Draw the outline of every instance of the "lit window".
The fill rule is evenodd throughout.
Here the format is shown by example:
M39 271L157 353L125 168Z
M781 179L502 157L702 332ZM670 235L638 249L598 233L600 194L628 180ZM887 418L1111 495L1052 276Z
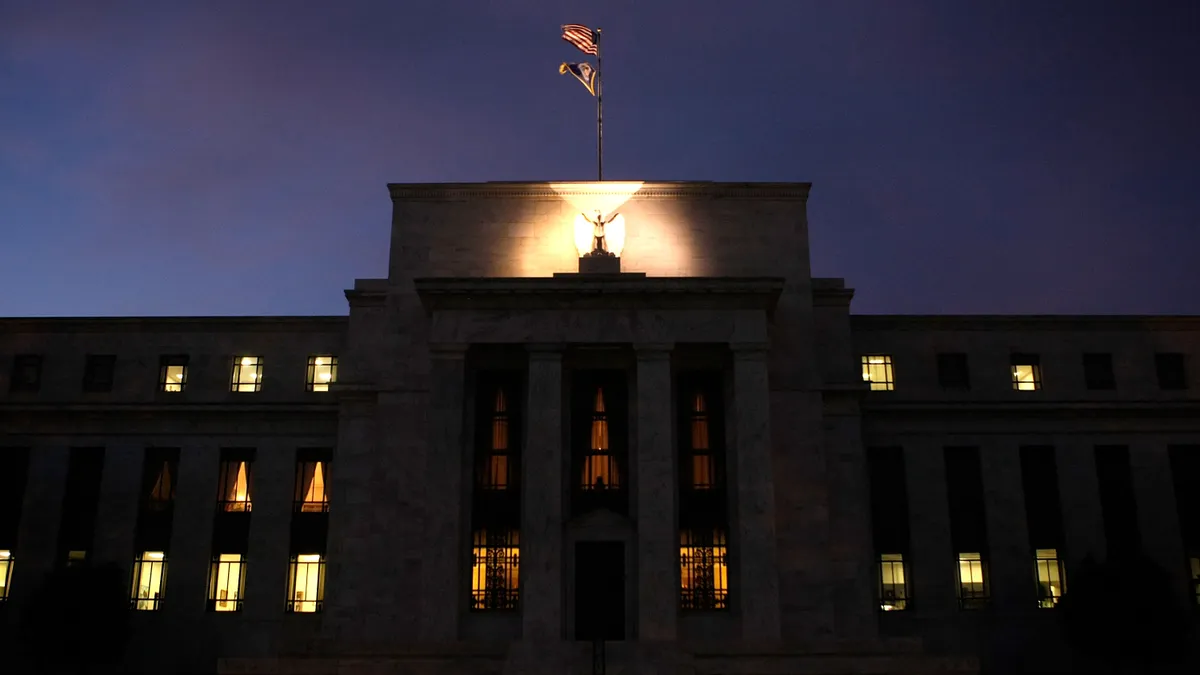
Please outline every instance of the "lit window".
M254 356L242 356L234 358L231 380L231 391L236 392L260 392L261 388L263 361L262 357Z
M908 605L908 591L907 593L905 563L902 554L882 554L879 559L880 581L880 608L885 611L892 611L905 610Z
M691 488L698 490L706 490L714 488L716 483L714 474L715 466L714 458L710 451L709 434L709 417L705 399L702 393L697 392L692 401L690 416L691 454Z
M960 553L958 557L959 573L959 595L960 607L964 609L977 609L986 606L989 597L985 564L980 553Z
M238 459L221 461L219 508L225 511L252 511L252 506L251 492L252 482L251 461Z
M209 606L212 611L225 612L241 611L244 592L246 563L242 554L223 553L216 556L211 565L209 585Z
M610 451L609 434L609 425L602 388L597 388L593 406L589 450L584 459L582 486L584 490L599 490L618 489L620 485L619 469L616 458Z
M511 485L510 464L510 424L506 394L503 389L497 389L492 408L490 430L490 442L481 463L479 481L482 488L488 490L507 490Z
M328 464L327 460L315 459L303 459L297 463L297 478L295 496L298 511L305 512L324 512L329 510L329 505L326 487Z
M291 559L289 572L287 612L310 613L321 611L323 602L325 561L321 554L300 554Z
M1038 606L1042 608L1053 608L1061 598L1065 590L1065 573L1056 549L1037 549L1036 554L1036 576L1038 587Z
M76 567L86 565L88 556L88 552L84 550L73 550L68 551L67 562L67 567Z
M1193 594L1195 602L1200 606L1200 557L1190 557L1189 562ZM6 552L0 552L1 555Z
M147 495L147 506L153 510L163 510L173 503L175 492L174 478L172 468L173 462L168 459L156 461L148 456L147 461L147 471L151 472L153 482Z
M4 602L8 599L10 587L12 570L14 563L14 559L10 550L0 550L0 602Z
M1014 354L1012 358L1012 381L1014 390L1027 391L1033 391L1042 389L1042 376L1040 368L1040 360L1037 355L1025 354Z
M519 597L519 534L515 531L481 531L475 531L473 538L472 591L472 610L500 610L517 608Z
M864 382L869 383L871 390L885 390L889 391L894 389L893 370L891 357L887 355L863 355L862 360L862 375Z
M681 566L680 587L680 604L682 609L699 610L727 609L728 594L727 543L724 531L717 529L710 531L682 531L680 542L680 562Z
M330 384L335 383L337 378L337 357L328 355L322 356L309 356L306 385L308 391L319 392L328 392Z
M134 561L132 589L134 595L133 600L134 608L138 610L156 610L160 608L165 584L166 570L165 553L160 551L147 551Z
M160 357L160 370L159 387L160 391L176 393L184 391L187 385L188 355L165 355Z

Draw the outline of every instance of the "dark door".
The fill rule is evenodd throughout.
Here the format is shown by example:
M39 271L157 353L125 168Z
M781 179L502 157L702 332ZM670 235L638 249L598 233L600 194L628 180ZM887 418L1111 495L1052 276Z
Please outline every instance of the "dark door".
M575 552L575 631L577 640L623 640L625 633L625 557L624 542L577 542Z

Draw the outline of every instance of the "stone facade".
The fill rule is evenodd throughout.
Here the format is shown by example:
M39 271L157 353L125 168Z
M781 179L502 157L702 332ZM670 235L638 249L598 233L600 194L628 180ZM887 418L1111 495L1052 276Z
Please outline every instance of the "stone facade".
M394 210L388 279L359 279L347 293L349 317L230 319L12 319L0 321L0 361L23 353L44 355L39 391L0 394L0 447L29 447L31 459L7 612L10 624L39 577L53 566L68 447L107 448L93 558L130 568L142 453L146 447L178 447L181 455L167 590L160 612L136 612L128 667L145 672L332 673L593 672L593 644L576 640L581 609L580 543L623 543L621 639L605 644L605 670L625 673L966 673L1051 668L1065 659L1062 644L1046 637L1056 614L1021 598L1034 584L1017 450L1024 445L1053 446L1061 484L1066 575L1105 547L1092 446L1128 445L1145 549L1175 576L1179 602L1192 602L1167 448L1200 444L1198 388L1163 391L1156 382L1155 353L1187 353L1186 367L1196 370L1200 318L968 317L851 316L852 291L840 280L811 278L806 213L809 184L509 183L390 186ZM481 377L499 371L515 373L520 386L520 602L517 610L471 610L471 523ZM729 607L710 611L680 610L680 377L709 372L721 394L727 479ZM575 382L594 371L608 372L626 390L627 509L577 511L571 496ZM228 615L204 611L219 452L224 447L258 448L244 611ZM307 615L284 612L295 451L307 447L333 448L323 611ZM959 610L942 453L946 446L977 446L982 456L994 606L976 611ZM909 609L881 613L866 449L902 446L911 526ZM593 209L621 212L629 225L619 275L581 274L571 226L576 214ZM111 393L79 393L84 354L118 355ZM260 354L266 362L261 392L230 393L230 363L241 354ZM159 355L187 353L193 366L185 394L157 392ZM312 354L337 354L340 372L331 392L305 391L305 361ZM1084 390L1081 353L1113 354L1116 389ZM936 354L966 353L972 387L954 392L938 384ZM1010 356L1017 352L1040 355L1043 385L1037 392L1012 389ZM864 384L860 356L890 355L895 389L871 392Z

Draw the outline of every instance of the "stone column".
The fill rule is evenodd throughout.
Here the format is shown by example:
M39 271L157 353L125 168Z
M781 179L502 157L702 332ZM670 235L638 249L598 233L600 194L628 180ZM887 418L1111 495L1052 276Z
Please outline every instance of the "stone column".
M1065 550L1068 576L1078 569L1083 560L1090 556L1097 562L1106 559L1106 550L1102 508L1099 495L1098 480L1093 447L1075 438L1067 437L1056 450L1059 488L1064 528ZM1070 590L1070 578L1066 587Z
M523 638L528 641L557 641L563 636L563 497L562 374L561 353L547 346L531 346L529 357L526 437L522 462L522 486L521 558L520 579L523 628Z
M1004 440L980 447L987 528L988 532L992 601L997 610L1005 614L1031 612L1035 607L1035 564L1027 529L1019 450L1011 441Z
M670 344L637 345L637 442L636 451L638 590L638 634L641 641L670 641L676 638L679 576L678 539L675 517L677 483L672 447L672 413Z
M425 489L424 509L425 531L425 554L422 559L422 615L420 624L423 638L432 641L452 641L458 638L458 620L460 609L464 602L461 563L464 556L465 541L461 529L463 502L461 493L464 419L465 345L432 345L431 353L428 438L424 471Z
M736 508L738 526L734 543L739 548L736 596L740 602L743 638L756 641L772 641L780 639L780 612L776 549L775 514L769 410L770 396L766 344L732 344L734 355L734 380Z
M944 449L933 443L913 442L905 448L905 466L910 513L911 546L910 575L909 584L913 591L913 606L921 617L936 617L943 619L957 612L957 585L960 579L956 556L962 552L955 549L952 536L944 455ZM912 570L920 570L920 574L913 574Z
M1148 443L1135 443L1130 448L1131 471L1139 528L1141 532L1144 552L1164 569L1171 579L1171 589L1177 594L1175 601L1185 607L1195 604L1179 522L1169 449L1163 445Z

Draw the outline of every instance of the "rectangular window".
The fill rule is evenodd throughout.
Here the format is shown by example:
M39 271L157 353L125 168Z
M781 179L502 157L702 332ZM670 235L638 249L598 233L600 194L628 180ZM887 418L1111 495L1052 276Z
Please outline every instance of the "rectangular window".
M489 402L485 402L481 412L486 418L486 426L480 428L483 442L480 448L478 486L484 490L507 490L512 486L514 477L511 472L516 468L511 460L511 422L508 393L502 385L486 389L492 395Z
M861 357L862 363L862 375L864 382L868 383L871 390L885 390L889 391L894 389L893 369L891 355L865 355Z
M288 597L286 611L294 613L313 613L322 611L324 587L325 561L321 554L311 553L295 555L291 559L289 568Z
M980 609L986 607L989 599L989 593L985 562L981 554L976 552L958 553L959 577L958 594L961 609Z
M1012 382L1014 390L1025 391L1035 391L1042 389L1042 376L1040 366L1040 359L1038 355L1030 354L1013 354L1011 360Z
M66 566L69 567L81 567L86 565L88 561L88 551L84 550L72 550L67 553Z
M939 385L944 389L969 390L970 386L968 361L966 353L938 353L937 358L937 365Z
M472 552L472 610L502 610L517 609L519 600L519 534L515 531L479 530L474 533Z
M166 569L165 553L161 551L146 551L134 560L133 571L132 588L133 594L132 603L135 609L151 611L160 609L163 593L165 589Z
M329 465L328 453L324 451L310 451L298 451L295 488L294 492L295 510L302 512L327 512L329 508L327 485Z
M10 392L18 392L33 393L39 391L42 371L42 355L21 354L14 356L10 377Z
M1155 357L1156 371L1160 389L1165 390L1187 390L1186 362L1184 354L1178 353L1157 353Z
M111 392L113 387L116 358L116 355L100 355L90 354L86 356L84 374L82 386L84 393L102 393Z
M609 416L605 399L605 391L603 387L596 387L590 413L590 426L589 443L583 459L583 469L581 477L581 489L586 490L616 490L621 488L622 480L620 468L615 455L611 450Z
M210 568L209 591L208 599L210 611L225 612L241 611L244 594L246 564L244 555L237 553L221 553L214 557Z
M161 355L160 363L159 391L175 393L184 391L187 385L187 380L189 359L188 355Z
M717 459L712 446L713 436L710 426L710 403L703 390L696 390L688 399L688 421L687 428L689 439L690 460L686 468L691 471L686 484L691 490L712 490L718 486L718 472Z
M712 610L728 609L728 599L727 541L723 529L710 530L685 530L681 533L680 552L681 574L681 586L680 607L686 610Z
M1065 592L1065 571L1060 560L1056 549L1036 549L1036 576L1038 591L1038 608L1051 608L1055 607Z
M1086 353L1082 356L1085 380L1085 387L1089 390L1110 390L1115 389L1115 377L1112 358L1111 354L1103 353Z
M261 392L262 380L263 358L259 356L241 356L235 358L233 362L231 380L231 392Z
M880 595L880 609L884 611L900 611L908 609L909 596L907 584L906 566L903 555L898 553L886 553L880 555L879 561Z
M306 385L308 391L317 392L328 392L330 384L336 383L337 377L337 357L330 355L321 355L317 356L310 356L308 362Z
M230 512L247 512L252 510L253 464L252 458L241 453L228 452L221 462L219 479L218 508L223 511Z
M14 559L10 550L0 550L0 604L8 600L11 583L11 576L14 563Z

